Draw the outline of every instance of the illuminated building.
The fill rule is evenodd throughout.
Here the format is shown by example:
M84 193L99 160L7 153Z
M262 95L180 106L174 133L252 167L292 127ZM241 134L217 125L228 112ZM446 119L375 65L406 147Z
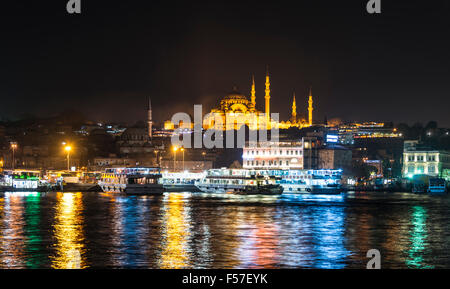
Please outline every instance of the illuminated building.
M152 127L153 123L152 118L152 114L151 99L149 98L148 108L147 111L148 117L147 121L148 127L147 126L148 132L148 137L151 138L152 138Z
M358 123L354 123L338 125L339 142L343 144L354 144L356 140L364 139L387 138L400 138L403 136L399 133L389 123L377 122L368 122Z
M304 127L310 126L308 122L307 122L305 118L298 118L297 113L297 109L295 91L293 94L293 100L291 110L292 108L291 116L290 120L286 121L282 121L278 124L278 128L281 129L287 129L293 127L301 128Z
M296 123L297 121L297 117L296 106L295 91L293 94L292 114L291 119L291 123Z
M434 177L441 177L450 180L450 151L444 151L434 150L413 146L411 147L406 147L403 154L403 177L411 178L415 175L426 175Z
M260 143L252 144L247 143L247 144L243 149L243 168L252 169L264 169L268 168L285 169L303 169L303 143L300 141L288 141L284 142L280 141L273 146L269 146L270 144L265 142L262 147Z
M308 103L308 120L309 126L312 126L312 119L313 107L312 92L312 88L310 88L309 98Z
M310 169L317 168L318 160L318 149L320 145L316 137L303 137L302 139L297 141L293 140L287 140L275 142L259 142L255 143L251 142L247 142L243 149L243 168L252 169Z
M287 129L292 127L296 127L300 128L312 125L312 119L313 103L311 89L309 94L308 109L308 113L309 121L303 118L298 118L297 113L297 106L295 96L293 94L292 115L289 121L279 121L271 118L270 113L271 112L270 105L271 100L270 79L268 70L265 77L265 108L263 112L256 108L256 93L254 76L252 75L251 89L249 98L245 95L239 92L236 87L220 101L219 106L211 110L203 119L203 129L228 130L237 130L243 125L247 125L251 130L276 128L283 129ZM168 120L164 122L164 130L173 130L179 127L183 127L182 124L175 124ZM185 130L193 130L193 124L189 125L185 124Z
M265 85L265 108L266 122L269 123L270 123L270 82L268 68L267 69Z
M265 129L267 118L265 118L263 113L255 108L254 97L249 101L247 97L238 91L235 86L232 91L223 98L220 102L219 107L212 109L210 113L203 119L203 126L205 129L228 130L238 129L243 125L248 125L250 129L259 129L257 128ZM266 97L266 105L270 99L270 94L268 99ZM254 87L252 84L252 95L254 92ZM216 121L218 117L221 121Z
M352 155L352 151L349 149L340 145L332 144L334 145L328 145L318 150L318 169L346 169L351 167Z

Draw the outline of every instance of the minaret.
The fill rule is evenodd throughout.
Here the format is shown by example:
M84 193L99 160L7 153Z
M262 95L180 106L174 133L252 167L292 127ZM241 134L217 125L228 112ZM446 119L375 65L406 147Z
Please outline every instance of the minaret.
M152 117L152 113L151 100L149 97L148 108L148 121L147 119L148 125L148 134L149 138L152 138L152 123L153 125Z
M252 75L252 79L251 94L251 100L252 110L255 111L256 105L256 95L255 86L254 75Z
M309 95L308 106L308 116L309 126L312 126L312 119L313 107L312 92L312 88L310 87Z
M267 126L271 125L270 124L270 87L269 72L268 65L267 68L265 85L265 111L267 123Z
M294 124L297 122L297 118L296 105L295 90L293 93L293 97L292 112L291 123Z

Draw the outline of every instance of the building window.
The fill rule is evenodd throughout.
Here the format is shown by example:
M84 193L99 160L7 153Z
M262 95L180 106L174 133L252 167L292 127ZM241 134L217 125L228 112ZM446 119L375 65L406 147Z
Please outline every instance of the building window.
M428 172L431 173L435 173L436 171L435 170L435 166L429 166L428 168Z
M414 166L408 166L408 173L414 173Z

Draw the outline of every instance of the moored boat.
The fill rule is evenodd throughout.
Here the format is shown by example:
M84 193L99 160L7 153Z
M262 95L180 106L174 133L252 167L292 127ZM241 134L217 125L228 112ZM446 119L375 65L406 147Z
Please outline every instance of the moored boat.
M195 182L200 180L205 177L206 174L204 172L200 173L188 172L187 171L183 172L173 172L163 171L162 174L161 182L163 185L165 191L170 192L196 192L200 191L195 184Z
M442 178L430 178L429 181L428 192L431 194L446 194L447 192L446 180Z
M27 170L15 169L17 170L5 171L2 179L0 187L0 191L9 192L45 192L49 190L49 185L44 182L41 178L41 172L37 170Z
M285 193L300 193L323 194L338 194L344 191L341 185L342 174L342 170L330 170L328 169L312 170L290 169L292 170L268 170L260 171L261 174L265 174L276 177L277 183L283 187Z
M255 170L237 169L229 169L224 168L220 169L214 169L208 170L205 177L195 183L196 185L201 191L211 193L230 193L244 195L277 195L282 194L283 189L280 185L276 184L275 177L258 174Z
M162 176L161 173L160 168L144 167L134 167L132 168L109 168L103 173L99 182L99 185L104 192L112 192L123 193L131 195L162 195L164 191L163 185L159 181Z

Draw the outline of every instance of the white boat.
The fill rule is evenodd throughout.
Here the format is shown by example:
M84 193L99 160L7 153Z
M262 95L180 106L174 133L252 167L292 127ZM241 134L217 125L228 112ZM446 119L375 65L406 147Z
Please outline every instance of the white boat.
M342 178L342 170L331 170L327 169L313 170L290 169L292 170L270 170L260 171L260 173L276 177L277 181L284 189L284 193L300 193L323 194L338 194L342 192L341 180Z
M431 178L429 179L429 183L428 192L431 194L443 194L447 192L447 188L445 179L441 178Z
M172 192L184 192L182 191L191 192L195 192L199 190L195 184L196 181L200 181L202 179L206 176L206 172L197 173L185 171L183 172L175 172L163 171L162 174L161 182L163 185L165 191Z
M132 168L109 168L103 173L99 182L99 185L104 192L116 192L128 194L147 195L161 195L164 191L163 186L159 181L162 176L161 173L160 168L142 167L134 167Z
M100 172L73 171L58 171L48 170L45 177L48 181L48 182L53 184L53 189L63 192L80 192L95 191L99 191L100 189L97 183L102 173Z
M196 185L201 191L211 193L228 193L250 195L277 195L283 193L283 188L276 183L275 177L259 174L255 170L237 169L229 169L223 168L221 169L214 169L208 170L205 177L195 183Z
M43 192L48 190L48 186L41 180L41 172L36 170L23 170L18 169L11 171L5 171L0 186L0 191L17 192Z

